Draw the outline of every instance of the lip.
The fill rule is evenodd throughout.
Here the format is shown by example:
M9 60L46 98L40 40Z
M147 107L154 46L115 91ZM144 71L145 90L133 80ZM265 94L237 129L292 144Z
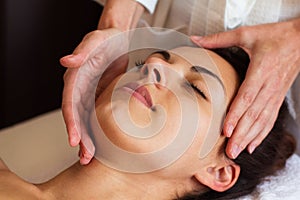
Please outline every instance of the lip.
M153 107L151 106L153 105L151 96L147 88L136 83L130 82L132 83L128 83L123 86L124 89L132 94L132 96L133 96L142 103L149 108Z

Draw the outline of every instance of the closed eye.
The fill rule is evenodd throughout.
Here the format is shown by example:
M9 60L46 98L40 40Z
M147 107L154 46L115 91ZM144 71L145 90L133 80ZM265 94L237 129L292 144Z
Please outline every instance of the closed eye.
M139 60L135 61L135 66L139 68L139 69L142 68L145 63L145 60Z
M190 88L191 86L193 90L197 92L195 93L198 93L202 98L203 96L203 99L207 100L207 97L202 90L201 91L198 87L191 83L190 86Z

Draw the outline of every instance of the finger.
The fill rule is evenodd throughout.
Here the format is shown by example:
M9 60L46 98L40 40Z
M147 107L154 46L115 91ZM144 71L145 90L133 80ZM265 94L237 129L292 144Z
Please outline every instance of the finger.
M223 132L225 136L230 137L232 134L238 122L241 118L244 113L249 109L250 105L252 105L254 100L262 89L265 83L268 83L267 79L273 79L271 74L265 73L265 64L261 62L262 57L254 57L250 62L247 71L246 76L239 89L231 104L228 112L225 118L224 123ZM266 93L262 99L266 99L266 95L268 98L269 93ZM252 113L253 115L256 113ZM253 112L255 111L250 111Z
M106 39L113 34L113 31L108 32L96 30L87 34L80 43L75 49L73 53L70 55L65 56L60 59L60 63L65 67L76 68L81 66L93 53L102 42Z
M239 28L234 30L223 32L218 33L202 37L196 36L191 36L191 40L196 44L199 46L206 48L221 48L235 46L241 46L242 48L242 41L244 41L243 37L244 31L245 28Z
M86 35L85 36L81 42L75 49L73 53L73 55L80 55L82 60L82 64L96 53L100 53L98 52L97 51L99 46L103 45L104 42L109 38L110 38L116 34L119 33L117 29L106 29L105 31L101 30L96 30L91 32Z
M259 117L262 118L265 118L266 119L267 123L261 125L262 129L259 134L257 134L255 138L249 143L248 148L247 148L249 153L253 153L253 152L256 148L266 137L270 132L274 125L278 116L279 111L282 104L284 100L285 94L285 92L281 91L281 94L279 91L278 96L278 98L277 99L273 99L273 102L269 102L271 103L267 104L266 113L264 113L265 116L266 114L266 117L263 117L263 115L262 113ZM268 112L269 114L269 115L267 114Z
M81 152L80 163L83 165L85 165L89 163L93 157L95 152L95 147L90 136L89 136L87 126L85 125L81 125L81 131L80 129L81 134L81 138L80 145ZM84 120L80 122L86 121L84 122L87 123L88 123L89 120Z
M70 55L65 56L60 59L60 64L65 67L70 68L75 68L79 67L83 64L84 58L81 54L77 54L77 55L72 54Z
M266 110L268 108L272 109L275 104L275 99L273 95L274 95L275 91L272 91L266 87L262 87L258 92L258 93L252 102L246 110L245 110L234 129L234 134L239 138L235 140L237 143L241 143L242 141L246 142L251 140L256 136L254 135L249 134L250 129L251 129L253 134L257 133L258 132L262 129L262 127L258 127L254 130L258 129L257 132L253 132L253 124L260 124L262 123L257 123L258 118L262 111ZM228 132L227 135L228 137Z
M71 103L69 104L62 104L62 109L63 117L65 122L68 135L68 140L70 145L73 147L78 145L80 141L80 133L79 135L77 124L74 117L73 118L72 105Z
M78 127L76 127L76 123L75 119L79 119L78 114L79 113L74 113L73 108L73 89L76 76L77 72L77 69L69 69L65 72L64 76L64 80L65 84L63 91L62 108L62 112L63 116L66 126L69 138L69 142L71 146L75 146L79 144L80 138L80 134L78 131Z
M240 120L239 121L233 133L228 142L227 149L226 147L226 152L229 157L234 159L238 156L240 152L244 150L248 144L252 141L263 128L264 121L262 121L267 119L259 119L259 115L265 107L265 104L257 106L257 105L259 105L254 102L244 114Z
M80 162L82 165L86 165L86 164L90 163L90 162L92 159L95 151L94 148L92 148L94 150L90 151L91 147L90 148L86 148L84 144L82 143L84 142L80 142ZM94 147L94 145L92 145L93 147Z
M274 114L272 119L271 117L267 124L263 129L250 143L247 148L248 151L251 155L254 152L258 145L259 146L262 142L266 137L267 137L271 130L276 120L277 115L278 117L278 111L276 115L275 116Z
M271 129L276 119L278 112L274 112L274 108L275 110L279 110L279 108L277 109L278 100L274 100L276 101L268 101L264 107L260 110L259 114L255 120L253 121L246 121L247 117L243 118L244 120L243 122L239 122L238 128L237 129L233 134L233 136L229 139L228 144L226 150L227 155L231 158L236 158L242 150L243 151L248 145L248 150L251 154L256 147L261 141L257 144L252 142L258 135L262 135L263 136L258 138L264 139L266 137L266 133L268 133ZM244 129L241 127L245 126L249 127L248 129ZM255 101L253 105L257 104ZM247 114L244 115L247 116ZM252 145L249 144L252 143Z
M228 144L226 148L226 152L229 157L233 159L234 159L248 146L249 149L249 144L260 134L262 133L263 129L267 126L269 121L267 117L266 119L267 114L264 115L262 114L257 119L250 127L247 131L243 132L234 132L231 138L229 139ZM254 142L250 150L254 151L253 150L254 147ZM262 113L268 113L268 111L263 111Z
M225 118L224 123L224 128L223 126L225 136L230 137L232 134L238 122L241 118L245 112L253 102L261 89L262 85L262 81L256 81L252 78L256 76L250 76L250 78L246 78L244 82L242 84L236 96L231 104L230 108ZM255 113L252 114L254 118L255 117ZM256 111L251 111L254 112Z

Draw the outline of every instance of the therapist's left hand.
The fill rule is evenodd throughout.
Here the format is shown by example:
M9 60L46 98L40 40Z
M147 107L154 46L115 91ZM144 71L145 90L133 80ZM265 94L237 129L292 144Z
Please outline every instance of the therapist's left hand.
M236 158L247 146L248 153L252 153L268 134L272 128L277 117L278 112L288 90L299 73L300 69L300 19L291 20L291 21L238 28L230 31L203 37L193 36L191 38L194 43L205 48L221 48L234 46L238 46L244 49L248 54L250 58L250 63L246 75L246 77L230 107L229 111L225 119L223 130L225 136L230 137L226 150L227 155L231 158Z
M62 110L69 137L69 143L73 146L81 145L79 155L81 164L88 164L94 155L95 149L94 145L89 135L89 129L90 113L93 108L96 96L96 99L105 87L126 68L127 62L122 59L115 59L121 55L127 54L128 48L128 38L126 33L120 34L122 33L119 29L113 28L100 30L93 31L87 34L71 55L68 55L60 59L62 65L68 68L64 76L64 86L62 104ZM98 86L95 93L94 86ZM78 75L80 71L80 77ZM115 61L111 63L114 59ZM99 82L99 77L101 78Z

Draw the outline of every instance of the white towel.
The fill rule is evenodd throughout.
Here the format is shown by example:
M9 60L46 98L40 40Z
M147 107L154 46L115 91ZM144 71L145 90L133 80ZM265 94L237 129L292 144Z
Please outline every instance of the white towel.
M276 175L267 177L265 181L259 185L255 191L250 195L245 196L238 199L239 200L258 200L256 199L263 200L300 200L300 157L294 153L288 160L284 169L279 171Z

